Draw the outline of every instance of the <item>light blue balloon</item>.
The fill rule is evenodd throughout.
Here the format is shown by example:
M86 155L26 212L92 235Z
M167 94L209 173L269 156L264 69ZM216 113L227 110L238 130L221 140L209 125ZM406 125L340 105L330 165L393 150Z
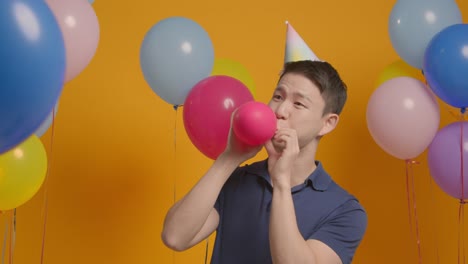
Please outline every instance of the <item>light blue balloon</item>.
M422 69L425 51L430 41L438 32L451 25L462 23L462 17L458 6L454 0L399 0L393 7L389 20L389 32L391 41L394 48L400 57L415 68Z
M94 3L94 0L88 0L89 3L92 4Z
M170 17L159 22L150 29L145 36L140 51L140 62L142 71L145 79L153 91L165 101L175 106L182 105L193 86L200 81L210 75L213 68L214 60L214 49L210 38L207 32L197 23L189 19L181 17Z

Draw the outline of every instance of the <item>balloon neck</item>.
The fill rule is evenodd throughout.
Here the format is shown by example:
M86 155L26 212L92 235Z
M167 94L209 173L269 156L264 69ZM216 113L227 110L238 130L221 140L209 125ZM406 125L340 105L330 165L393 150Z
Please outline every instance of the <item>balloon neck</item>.
M407 159L405 160L407 164L420 164L420 162L412 159Z
M465 114L466 110L466 107L462 107L460 110L461 114Z
M460 199L460 203L461 205L465 205L467 201L464 199Z
M173 107L175 111L177 111L179 106L180 105L174 105Z

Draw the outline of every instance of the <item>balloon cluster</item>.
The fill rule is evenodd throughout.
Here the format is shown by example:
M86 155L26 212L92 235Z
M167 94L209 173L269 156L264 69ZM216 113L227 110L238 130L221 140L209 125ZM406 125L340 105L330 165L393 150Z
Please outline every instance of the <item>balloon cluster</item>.
M214 58L214 48L209 35L200 24L188 18L182 17L169 17L158 22L149 29L144 38L140 48L140 65L145 80L152 90L163 100L171 105L176 109L183 105L183 118L185 130L194 146L207 157L214 159L225 149L230 127L230 121L234 111L245 103L253 101L255 90L253 79L244 66L235 60L224 58Z
M45 151L39 138L51 124L53 115L56 113L58 101L62 91L64 83L74 78L88 65L96 50L99 37L99 25L92 6L86 1L78 0L63 1L57 0L38 1L34 0L1 0L0 5L0 34L2 38L0 49L0 106L0 210L6 210L18 207L32 197L42 184L47 166Z
M468 71L468 24L463 24L460 10L454 0L398 0L393 7L389 20L389 34L393 47L402 59L389 65L379 77L376 89L369 100L367 108L367 123L370 133L377 144L386 152L399 159L408 160L414 159L428 148L428 158L431 175L444 191L455 198L464 199L468 194L468 179L461 185L465 176L460 174L461 155L468 156L468 149L462 146L468 145L468 139L464 139L463 124L452 123L439 131L440 115L437 97L444 103L460 109L463 115L468 104L468 80L465 75Z

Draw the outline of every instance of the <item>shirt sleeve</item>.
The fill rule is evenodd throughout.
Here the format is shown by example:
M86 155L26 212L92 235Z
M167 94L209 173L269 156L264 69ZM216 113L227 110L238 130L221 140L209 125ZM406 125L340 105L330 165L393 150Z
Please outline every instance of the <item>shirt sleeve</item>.
M313 239L318 240L324 243L334 250L341 259L343 264L351 263L356 250L360 243L367 227L367 215L363 207L359 203L358 201L353 199L346 202L339 207L332 213L328 219L309 239Z
M226 190L227 189L232 189L234 185L235 187L235 182L239 180L239 176L241 175L244 170L240 167L237 167L230 176L229 178L223 186L220 192L214 205L214 207L217 211L221 218L222 213L223 203Z
M223 187L220 192L214 205L214 207L217 211L220 216L221 216L222 204L223 204L222 199L223 201L224 188L225 187Z

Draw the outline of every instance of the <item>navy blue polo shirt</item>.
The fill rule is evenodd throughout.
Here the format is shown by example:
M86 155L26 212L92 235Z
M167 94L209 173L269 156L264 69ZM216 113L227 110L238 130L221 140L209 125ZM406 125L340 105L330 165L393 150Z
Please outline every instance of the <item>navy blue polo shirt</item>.
M268 173L266 160L237 168L223 187L215 205L220 217L219 225L217 229L216 237L211 264L264 264L273 263L269 246L269 221L273 190ZM354 254L365 232L367 224L367 217L365 211L356 198L335 183L324 169L320 162L316 162L317 167L304 183L292 188L292 194L298 227L305 240L312 239L320 240L334 250L341 259L344 264L351 263Z

